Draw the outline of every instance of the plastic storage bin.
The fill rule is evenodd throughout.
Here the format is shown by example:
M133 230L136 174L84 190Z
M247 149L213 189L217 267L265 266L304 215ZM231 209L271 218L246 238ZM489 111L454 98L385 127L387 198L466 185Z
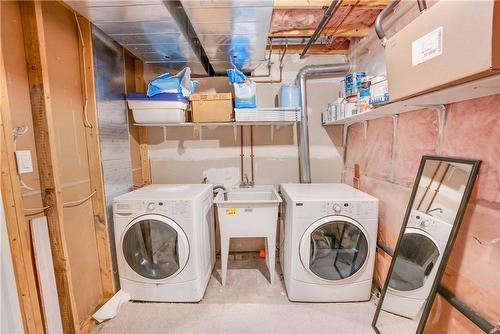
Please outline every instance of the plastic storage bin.
M145 124L146 123L154 124L163 123L181 123L186 122L186 111L188 104L188 100L182 94L168 93L159 94L152 97L148 97L143 93L130 93L127 97L128 106L132 111L135 123Z
M296 108L300 107L300 88L296 86L292 85L283 85L280 87L279 94L279 107L282 108Z

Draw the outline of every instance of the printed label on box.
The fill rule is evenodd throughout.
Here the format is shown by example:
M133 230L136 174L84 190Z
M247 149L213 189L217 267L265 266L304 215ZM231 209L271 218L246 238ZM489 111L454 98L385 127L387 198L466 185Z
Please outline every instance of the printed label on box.
M416 40L412 44L412 65L415 66L438 56L442 54L443 27L441 26L431 32Z
M227 209L226 210L226 215L236 215L237 213L237 209L235 208L229 208Z

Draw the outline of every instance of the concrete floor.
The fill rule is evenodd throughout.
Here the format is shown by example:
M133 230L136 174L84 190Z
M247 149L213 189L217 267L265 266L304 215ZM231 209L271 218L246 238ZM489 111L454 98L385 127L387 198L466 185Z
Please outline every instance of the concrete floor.
M373 302L351 303L292 303L288 301L282 280L278 280L271 286L268 280L269 274L264 260L250 257L237 260L230 260L226 287L221 287L219 273L220 263L216 264L216 269L210 280L204 299L199 303L192 304L158 303L143 303L131 302L124 304L115 318L103 323L95 328L93 333L260 333L300 333L357 334L374 333L370 325L376 307Z

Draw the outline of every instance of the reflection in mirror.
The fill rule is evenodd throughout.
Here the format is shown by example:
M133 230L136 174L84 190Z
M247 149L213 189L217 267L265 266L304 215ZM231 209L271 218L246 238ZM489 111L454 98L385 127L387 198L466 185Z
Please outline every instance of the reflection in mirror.
M477 174L478 161L473 161L433 157L423 157L401 233L395 250L387 278L373 322L374 327L378 333L416 333L422 331L436 291L435 281L440 277L460 223L473 183Z

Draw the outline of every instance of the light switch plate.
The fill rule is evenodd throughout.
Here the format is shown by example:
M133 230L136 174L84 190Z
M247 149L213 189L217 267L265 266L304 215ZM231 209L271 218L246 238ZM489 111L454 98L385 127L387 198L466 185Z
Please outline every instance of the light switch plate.
M16 156L18 172L20 174L33 172L33 165L31 155L31 151L29 150L18 150L15 152Z

